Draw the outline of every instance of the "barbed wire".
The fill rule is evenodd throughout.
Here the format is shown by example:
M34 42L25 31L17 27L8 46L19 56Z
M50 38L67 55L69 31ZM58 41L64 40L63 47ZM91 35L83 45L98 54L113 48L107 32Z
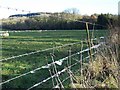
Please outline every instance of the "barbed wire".
M32 52L19 55L10 57L9 58L1 59L0 62L7 61L11 59L13 59L26 56L34 54L43 52L51 50L60 48L65 47L71 45L79 44L81 42L76 42L78 43L73 43L67 44L60 46L55 47L42 50L40 50Z
M66 80L70 78L70 76L66 77L68 78L63 79L63 81L61 81L62 83L66 81ZM84 58L83 58L82 62L84 59L87 59L91 57L89 56L88 56ZM94 52L92 55L92 56L96 54L98 52ZM79 63L82 61L80 60L75 60ZM79 71L81 70L77 70L75 73ZM59 82L58 87L60 84ZM56 84L55 88L57 86ZM54 87L53 86L53 88L54 88Z
M62 63L65 59L66 60L70 57L72 57L76 55L78 55L85 52L90 50L91 49L98 48L102 43L99 44L94 46L89 49L88 48L84 50L71 55L72 56L68 56L64 58L58 60L47 65L45 65L35 69L28 72L15 77L1 83L0 84L1 85L9 82L21 77L26 76L26 75L35 73L35 72L44 68L48 68L53 64L62 65L58 63Z
M60 48L72 45L79 44L81 43L79 42L75 43L66 44L61 46L57 46L55 47L42 50L40 50L32 52L19 55L6 58L0 60L0 62L8 61L9 60L17 58L26 56L39 53L51 50ZM105 37L100 37L98 38L103 39ZM93 40L97 40L97 38L93 38L95 39L90 39ZM86 40L83 41L86 42Z
M58 72L52 76L47 78L47 79L44 80L34 85L27 89L28 90L33 89L31 88L37 87L37 86L42 84L43 83L44 83L49 80L53 78L58 75L59 75L67 70L65 67L64 69Z
M67 44L60 46L55 47L42 50L40 50L32 52L19 55L10 57L9 58L1 59L0 62L2 62L6 61L17 58L26 56L39 53L51 50L60 48L65 47L71 45L80 44L80 42L76 42L78 43L73 43ZM97 40L97 38L93 38L95 39L90 39L93 40ZM104 38L105 37L100 37L100 39Z
M54 75L50 77L49 77L46 79L34 85L27 89L28 90L32 89L32 88L36 87L41 84L49 80L50 79L55 77L55 76L59 75L67 70L67 68L62 69L64 70L59 71ZM72 67L72 66L77 64L78 62L74 64L68 67L68 68Z
M19 11L29 13L31 13L31 11L23 10L17 8L5 7L1 5L0 4L0 8L2 8L10 10ZM90 24L94 26L96 25L97 26L106 27L108 26L103 25L90 22L79 20L71 20L77 22L86 23ZM28 17L29 17L29 16L28 15Z
M94 26L96 25L97 26L108 27L104 25L103 25L90 22L77 20L73 20L73 21L80 22L86 24L86 23L90 24Z
M48 68L52 65L55 64L60 65L62 65L58 63L60 62L61 63L65 60L66 60L70 57L77 55L78 55L85 52L90 50L91 49L97 48L102 44L103 44L103 42L101 43L97 44L99 45L95 45L91 47L86 49L73 54L64 58L60 59L57 61L55 61L51 63L40 67L35 69L28 72L15 77L0 83L0 85L2 85L9 82L19 78L25 76L29 74L34 74L35 72L44 68ZM66 44L61 46L50 48L42 50L40 50L32 52L19 55L10 57L9 58L1 59L0 62L1 62L4 61L2 62L17 58L26 56L35 54L51 50L63 47L65 47L71 45L78 44L81 42L77 42L77 43ZM42 81L35 84L26 90L29 90L38 86L41 85L41 84L46 82L52 78L57 77L55 76L62 74L60 73L64 73L67 69L68 68L69 68L79 63L80 61L77 62L71 65L66 68L62 69L64 70L59 71L55 74L50 77L49 77L46 79L42 80ZM15 8L8 7L4 7L0 5L0 8L4 8L5 9L18 11L30 13L32 11L28 11ZM74 20L72 21L79 22L86 24L86 23L89 24L93 25L93 26L97 25L96 26L108 27L106 26L94 23L83 21L78 20ZM68 76L66 80L65 78L62 82L62 83L71 77L69 75L69 78ZM89 58L90 56L86 57L84 58ZM95 40L94 38L93 40ZM60 82L59 84L61 84Z
M37 86L42 84L43 83L47 82L49 79L53 78L58 75L59 75L67 70L67 69L72 67L81 62L80 60L79 62L77 62L67 67L62 70L57 72L57 73L50 77L49 77L46 79L34 85L27 89L28 90L33 89L31 88L37 87ZM83 60L89 58L91 56L88 56L83 59ZM93 55L97 54L95 53L91 54ZM61 84L60 82L59 85Z
M1 5L0 4L0 8L11 10L24 12L30 13L32 11L23 10L16 8L9 7L5 7Z

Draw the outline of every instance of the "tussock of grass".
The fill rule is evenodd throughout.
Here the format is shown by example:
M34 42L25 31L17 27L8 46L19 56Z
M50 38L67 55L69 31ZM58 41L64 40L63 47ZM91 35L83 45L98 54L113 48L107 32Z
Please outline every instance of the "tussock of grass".
M119 38L118 36L120 32L118 28L115 28L115 31L113 31L114 29L110 32L113 32L109 34L112 35L106 40L105 44L104 44L100 47L97 49L97 53L94 57L91 63L91 60L88 65L84 69L82 66L82 74L81 72L80 76L72 76L75 78L71 78L74 80L74 83L70 85L73 88L119 88L119 49L118 51L119 47ZM84 63L83 64L84 66Z

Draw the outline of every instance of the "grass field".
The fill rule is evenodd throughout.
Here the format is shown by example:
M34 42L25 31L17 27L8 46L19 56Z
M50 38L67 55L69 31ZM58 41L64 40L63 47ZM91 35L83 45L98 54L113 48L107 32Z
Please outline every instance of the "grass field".
M1 38L2 40L2 57L0 57L2 59L22 54L45 49L63 45L66 44L80 42L81 40L85 40L87 35L85 30L81 31L80 30L76 30L66 31L61 30L57 31L46 31L38 32L40 31L26 32L10 32L10 36L8 37ZM26 56L2 62L2 81L4 81L14 77L22 74L29 71L39 67L46 64L48 60L48 63L52 62L50 55L50 53L53 53L53 50L49 50L49 51L44 52ZM44 79L50 75L48 70L43 69L33 74L27 75L23 77L12 81L3 85L4 88L27 88ZM54 50L54 55L55 55L54 59L56 60L60 59L69 55L69 49L71 48L72 53L74 53L80 51L81 47L81 43L76 45L64 47L57 49ZM107 35L107 31L103 30L95 30L94 35L94 37L98 37ZM44 85L38 87L51 87L51 80ZM84 43L84 48L86 48L86 43ZM65 62L63 66L62 64L62 68L63 68L65 64ZM61 76L62 79L65 76ZM61 69L60 67L59 69ZM45 86L46 85L48 86Z

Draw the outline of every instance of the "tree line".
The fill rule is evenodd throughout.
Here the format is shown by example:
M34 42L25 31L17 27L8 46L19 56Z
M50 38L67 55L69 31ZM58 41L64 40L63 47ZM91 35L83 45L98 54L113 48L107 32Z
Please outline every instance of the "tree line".
M67 12L64 12L60 13L52 13L48 15L50 16L46 15L39 16L25 17L15 17L13 18L11 17L7 19L1 20L3 21L2 26L3 29L16 30L70 30L74 29L75 30L79 30L86 29L85 23L80 22L83 21L92 23L94 24L89 24L89 29L93 29L93 27L96 29L106 29L108 28L110 24L114 24L115 21L117 21L118 17L117 15L107 14L94 14L90 16L86 15L83 15L83 16L74 12L72 13Z

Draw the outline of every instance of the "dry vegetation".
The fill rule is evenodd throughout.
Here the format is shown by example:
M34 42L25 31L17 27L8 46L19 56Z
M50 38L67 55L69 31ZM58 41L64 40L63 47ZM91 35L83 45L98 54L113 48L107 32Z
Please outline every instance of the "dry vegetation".
M105 43L100 46L96 51L97 52L95 56L94 56L92 61L89 62L89 64L82 63L81 65L82 67L80 70L80 75L71 74L72 78L71 76L71 82L70 87L75 88L95 88L93 89L100 88L108 88L112 89L115 88L119 88L120 81L119 78L120 78L119 76L120 64L119 60L120 52L119 53L120 49L120 40L119 36L120 32L120 27L115 27L111 29L110 30L110 35L106 38Z

